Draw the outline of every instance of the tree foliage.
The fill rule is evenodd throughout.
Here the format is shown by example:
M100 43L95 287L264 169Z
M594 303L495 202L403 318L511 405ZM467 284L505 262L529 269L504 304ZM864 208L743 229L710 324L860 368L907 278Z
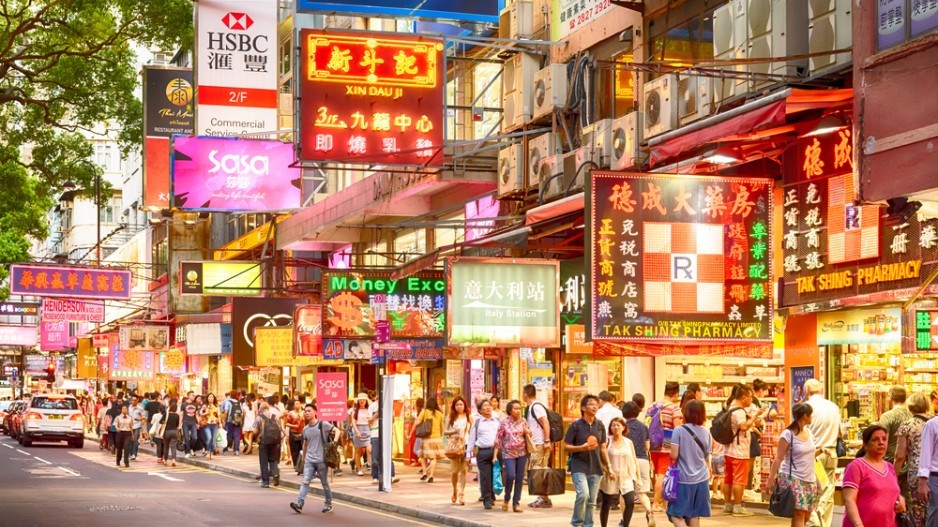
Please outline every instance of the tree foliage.
M140 87L138 52L153 47L169 51L188 47L192 41L192 3L188 0L1 0L0 5L0 190L0 272L0 281L6 276L6 264L28 259L29 238L41 239L48 234L44 216L68 179L87 189L92 188L96 170L91 164L80 162L93 154L91 144L80 132L106 126L119 131L120 142L126 150L142 142L142 104L137 97Z

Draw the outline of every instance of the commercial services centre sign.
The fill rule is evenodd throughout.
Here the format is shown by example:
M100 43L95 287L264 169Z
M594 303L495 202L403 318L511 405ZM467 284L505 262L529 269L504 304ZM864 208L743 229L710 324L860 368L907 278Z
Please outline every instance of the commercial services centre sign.
M619 342L724 341L771 341L772 310L771 225L772 180L762 179L628 173L592 172L587 199L591 303L591 340Z

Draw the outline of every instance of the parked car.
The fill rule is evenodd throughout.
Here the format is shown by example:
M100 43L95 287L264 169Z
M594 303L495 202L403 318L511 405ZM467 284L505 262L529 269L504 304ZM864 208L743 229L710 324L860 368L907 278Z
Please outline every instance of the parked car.
M4 430L7 435L11 435L15 440L18 428L18 421L22 411L25 408L26 400L19 400L12 403L7 412L7 414L4 419Z
M24 410L19 430L18 440L24 446L29 447L33 442L66 441L71 447L82 448L84 441L84 415L76 398L71 395L34 394L30 398Z
M0 431L6 433L6 425L5 423L9 408L15 401L0 401Z

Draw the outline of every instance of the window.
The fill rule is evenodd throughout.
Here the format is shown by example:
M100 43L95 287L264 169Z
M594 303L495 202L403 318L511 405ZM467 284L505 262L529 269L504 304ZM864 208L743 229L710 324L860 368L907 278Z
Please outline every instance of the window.
M77 400L73 398L57 398L37 396L32 399L31 404L31 408L35 408L49 410L78 410Z
M879 0L877 4L876 16L877 50L881 50L901 44L938 28L938 2L931 0L911 0L907 6L905 0Z
M502 108L501 79L494 79L502 69L502 65L489 63L480 63L475 65L472 72L472 79L473 101L481 94L483 95L474 105L490 108ZM483 138L494 129L494 134L498 133L496 125L502 116L496 112L484 112L482 120L474 122L474 138L479 139Z
M674 26L653 36L650 41L649 62L656 62L666 64L670 66L692 66L704 61L709 61L713 59L713 15L712 11L694 17L687 21ZM663 25L666 20L662 17L651 22L652 26L659 24Z
M292 51L292 34L286 36L280 40L279 46L280 62L279 68L280 70L280 77L282 78L291 74L292 70L292 60L293 56Z
M394 264L410 261L425 255L427 253L426 240L426 230L420 229L407 234L397 236L394 242L396 260Z
M167 273L168 265L168 243L166 237L153 246L152 253L152 259L154 270L154 276L158 277Z

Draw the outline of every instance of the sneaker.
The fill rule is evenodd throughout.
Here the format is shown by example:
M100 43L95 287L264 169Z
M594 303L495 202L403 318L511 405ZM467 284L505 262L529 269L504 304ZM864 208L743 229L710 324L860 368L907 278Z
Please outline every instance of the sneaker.
M400 478L396 476L394 476L393 478L392 476L391 482L392 484L396 483L400 481Z
M332 505L325 505L321 512L323 513L327 513L332 512L333 508Z
M647 526L650 527L656 527L656 522L654 517L652 513L650 512L646 512L646 516Z
M295 502L292 502L288 505L290 505L291 509L295 511L297 513L302 513L303 505Z
M273 476L273 485L275 486L279 486L280 484L280 475L278 474Z
M333 476L336 477L340 477L343 475L343 471L341 469L337 469L333 471Z
M380 481L376 478L373 478L372 480L372 484L378 484L379 482Z
M236 451L232 454L237 457L238 455L239 457L239 452Z
M365 474L360 470L358 471L357 472L357 476L362 476Z
M128 459L132 460L136 460L136 455L133 455Z
M744 507L739 505L733 507L733 513L732 513L734 517L750 517L754 515L754 514L750 512Z
M192 457L190 453L189 455L188 453L183 456L185 457L183 458L188 459Z
M724 506L724 510L723 512L727 514L732 514L733 512L733 507L732 503L728 502L725 502Z

